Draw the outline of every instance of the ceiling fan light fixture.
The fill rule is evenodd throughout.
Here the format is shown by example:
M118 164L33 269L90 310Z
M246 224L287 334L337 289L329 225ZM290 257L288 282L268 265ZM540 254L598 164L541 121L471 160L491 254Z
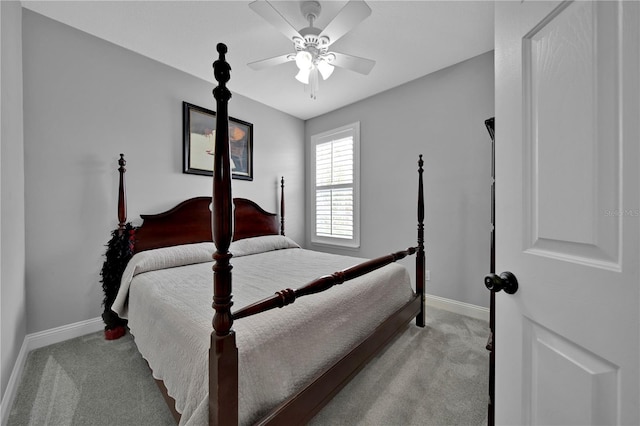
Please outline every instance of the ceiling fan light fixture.
M309 78L311 70L311 68L307 68L309 69L300 69L298 73L295 77L298 81L306 85L309 84Z
M331 75L333 72L335 67L333 65L329 64L329 62L323 59L320 59L317 64L317 68L321 75L323 79L323 80L327 80Z
M287 20L269 1L261 0L255 0L248 6L286 36L289 40L293 42L294 52L247 64L253 69L257 70L294 60L299 71L295 77L298 81L305 85L305 91L311 91L311 99L316 99L320 78L326 80L332 75L335 66L350 69L364 75L368 74L375 63L374 61L345 54L329 52L330 46L371 14L371 9L364 0L348 0L346 5L329 22L323 29L313 26L319 16L322 9L319 0L300 0L300 9L304 18L308 21L309 26L299 30L293 27Z
M300 71L306 70L306 71L310 70L313 66L313 57L310 52L305 50L301 50L296 53L295 61L297 66Z

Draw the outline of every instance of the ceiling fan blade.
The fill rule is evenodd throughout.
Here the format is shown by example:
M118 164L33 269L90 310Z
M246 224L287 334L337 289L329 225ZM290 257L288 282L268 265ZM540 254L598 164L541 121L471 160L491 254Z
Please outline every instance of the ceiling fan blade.
M356 26L371 14L371 8L362 0L350 0L341 10L319 35L319 37L327 36L329 40L328 45L332 44Z
M302 38L298 31L285 19L283 15L266 0L257 0L249 4L250 8L282 33L291 40L297 37Z
M368 59L340 53L333 52L329 52L330 55L334 55L334 59L329 64L344 68L366 75L370 72L375 65L376 61Z
M282 55L266 59L249 63L250 64L246 64L251 68L255 70L261 70L270 67L282 64L290 61L295 60L295 56L291 54Z

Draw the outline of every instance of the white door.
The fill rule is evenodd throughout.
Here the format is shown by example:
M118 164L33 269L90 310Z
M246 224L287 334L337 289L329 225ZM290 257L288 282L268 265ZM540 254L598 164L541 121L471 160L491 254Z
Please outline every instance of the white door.
M640 271L640 105L640 3L636 1L568 2L496 1L495 101L496 173L496 271L511 271L519 280L519 290L512 295L499 292L496 296L496 425L579 425L640 424Z

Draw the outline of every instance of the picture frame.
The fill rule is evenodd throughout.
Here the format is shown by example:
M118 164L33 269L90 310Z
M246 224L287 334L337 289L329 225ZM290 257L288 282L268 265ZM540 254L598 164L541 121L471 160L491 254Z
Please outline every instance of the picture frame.
M183 101L183 173L209 176L213 176L213 157L215 137L216 113L205 108ZM229 116L229 128L230 150L232 166L232 178L253 181L253 124Z

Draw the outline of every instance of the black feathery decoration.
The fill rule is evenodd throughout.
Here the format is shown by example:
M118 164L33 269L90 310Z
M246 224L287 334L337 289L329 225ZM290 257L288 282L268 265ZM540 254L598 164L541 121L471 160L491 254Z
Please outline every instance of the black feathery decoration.
M128 262L132 258L135 241L135 229L130 223L126 223L124 230L117 229L111 232L111 238L108 243L104 261L101 273L101 281L104 294L103 304L104 310L102 317L105 324L105 332L108 338L107 331L116 329L121 326L123 329L127 322L110 309L116 297L119 288L122 275ZM115 337L120 337L123 333Z

